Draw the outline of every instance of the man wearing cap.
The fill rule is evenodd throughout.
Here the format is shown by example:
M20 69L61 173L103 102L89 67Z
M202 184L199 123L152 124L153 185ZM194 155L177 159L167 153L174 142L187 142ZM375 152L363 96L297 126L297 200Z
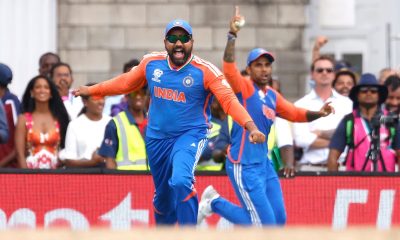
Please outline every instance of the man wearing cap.
M353 100L354 108L353 112L345 116L337 128L333 136L329 146L328 171L337 171L339 165L337 160L347 145L349 148L345 161L346 171L381 171L394 172L396 163L399 163L400 158L400 129L398 123L392 119L386 119L388 112L380 107L384 103L388 95L388 91L386 86L380 85L373 74L366 73L362 75L359 84L352 88L349 97ZM379 147L377 152L370 152L375 135L379 141Z
M241 206L236 205L221 197L212 186L208 186L203 192L199 206L198 223L201 223L204 218L215 212L234 224L259 226L266 225L283 225L286 221L286 214L284 206L283 197L278 177L268 157L268 144L253 145L243 136L247 135L239 125L234 123L231 133L231 145L227 151L226 170L240 202ZM227 43L224 54L223 71L228 81L239 99L259 128L267 136L276 115L291 121L311 121L329 115L333 110L328 103L323 106L320 111L309 111L305 109L297 108L269 86L274 58L272 54L261 48L252 49L248 56L246 70L251 78L242 77L235 63L235 41L239 28L235 25L235 21L240 21L242 17L237 13L231 20Z
M18 116L20 112L20 102L18 98L15 94L11 93L8 87L12 80L13 76L11 69L7 65L0 63L0 97L4 106L5 112L8 125L8 132L9 137L7 142L3 144L0 144L0 167L12 167L14 168L18 166L16 159L16 155L14 137L15 126Z
M181 225L189 224L194 225L197 221L198 200L196 191L194 187L194 170L203 150L207 143L207 133L210 128L210 105L212 101L212 96L215 95L223 108L236 121L249 132L250 143L260 143L265 141L265 135L260 132L250 116L239 102L220 70L210 63L192 54L193 40L192 28L187 21L176 19L166 25L164 43L166 52L155 52L144 56L139 65L130 71L115 78L90 87L82 86L75 92L76 96L83 95L112 95L131 92L137 90L147 84L150 94L149 120L146 135L146 150L155 187L155 195L153 201L156 224L173 224L177 222Z

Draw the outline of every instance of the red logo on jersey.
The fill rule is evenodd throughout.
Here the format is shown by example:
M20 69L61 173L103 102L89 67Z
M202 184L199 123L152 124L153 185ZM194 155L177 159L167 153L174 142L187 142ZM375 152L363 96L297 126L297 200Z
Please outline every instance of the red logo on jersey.
M177 102L181 102L186 103L186 98L184 92L180 92L177 90L176 90L154 86L154 96L158 98L166 99L167 100L171 100Z
M262 108L263 112L263 113L266 117L267 118L273 120L275 119L275 112L274 110L270 108L265 105L264 104Z

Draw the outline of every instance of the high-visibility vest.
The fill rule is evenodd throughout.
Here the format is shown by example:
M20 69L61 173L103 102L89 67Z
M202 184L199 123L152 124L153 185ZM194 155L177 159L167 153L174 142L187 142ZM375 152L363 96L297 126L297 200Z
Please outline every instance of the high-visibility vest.
M199 171L219 171L223 170L223 163L218 163L214 162L211 158L211 160L205 161L204 163L200 163L200 164L196 166L196 170ZM221 127L222 126L214 122L212 124L212 128L208 137L211 138L218 136L220 133ZM233 122L232 117L228 115L227 117L229 134L230 134L233 124Z
M123 111L114 117L113 120L115 124L117 129L118 141L118 149L115 160L117 164L117 170L148 170L146 158L147 158L144 140L138 128L135 124L130 123L125 111Z

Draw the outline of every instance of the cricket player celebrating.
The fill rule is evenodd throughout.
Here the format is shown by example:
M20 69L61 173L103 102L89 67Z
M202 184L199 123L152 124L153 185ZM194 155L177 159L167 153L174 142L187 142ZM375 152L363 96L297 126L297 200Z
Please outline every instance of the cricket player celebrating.
M149 121L145 140L149 163L155 187L154 206L155 219L157 224L173 224L177 222L181 225L194 225L197 221L198 203L196 190L194 188L194 170L204 148L207 144L207 133L210 128L210 105L213 95L215 95L226 113L230 114L237 123L244 128L249 137L248 141L254 143L260 143L265 141L265 135L260 132L247 112L239 102L220 70L210 63L192 54L193 40L192 28L186 21L178 19L167 24L164 41L166 52L158 52L146 55L137 67L135 67L129 72L112 79L90 87L81 86L75 91L75 95L108 95L125 94L140 89L147 83L151 100L149 111Z

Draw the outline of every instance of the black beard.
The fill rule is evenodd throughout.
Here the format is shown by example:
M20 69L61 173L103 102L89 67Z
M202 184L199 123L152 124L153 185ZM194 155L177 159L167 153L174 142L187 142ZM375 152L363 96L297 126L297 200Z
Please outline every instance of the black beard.
M170 52L168 52L169 57L171 61L175 66L179 67L186 63L186 61L187 61L190 54L189 54L183 50L184 58L181 60L175 59L173 55L176 50L177 49L174 49Z

